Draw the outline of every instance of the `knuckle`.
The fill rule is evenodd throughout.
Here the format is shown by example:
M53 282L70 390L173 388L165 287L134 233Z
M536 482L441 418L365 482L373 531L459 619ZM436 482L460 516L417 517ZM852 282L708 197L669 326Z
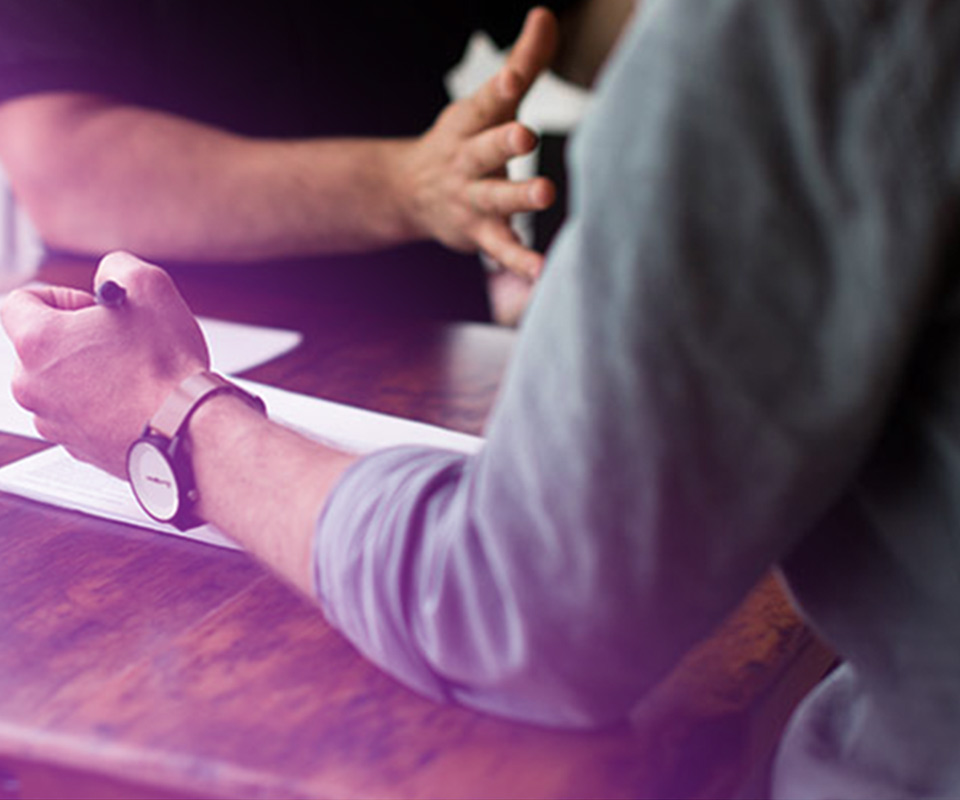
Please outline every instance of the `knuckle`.
M524 183L505 183L503 189L502 198L502 206L504 213L513 213L530 210L528 198L528 186Z
M476 237L485 251L492 256L496 257L500 249L500 242L495 230L490 225L484 224L477 227Z
M501 138L501 143L505 153L510 155L523 152L529 147L530 141L530 132L525 126L518 122L511 122L504 126Z
M109 277L115 277L132 295L144 295L149 296L168 291L172 286L172 281L166 271L160 267L145 261L125 251L114 251L105 256L101 261L100 266Z
M481 184L475 183L468 188L468 198L471 209L478 213L482 213L486 208L488 201L488 194L485 187Z
M518 211L523 209L522 203L518 202L520 198L516 187L510 184L502 184L498 187L499 191L494 195L494 200L491 204L493 210L499 217L507 217Z
M476 173L478 166L478 162L476 157L470 148L462 148L456 155L453 162L454 170L462 174L472 175Z
M149 264L144 264L139 273L144 289L152 295L162 295L169 292L173 289L173 281L167 272L160 267Z
M28 311L29 303L27 293L23 290L18 289L9 294L0 305L0 319L11 340L16 344L23 336L25 331L35 324L35 316Z
M482 126L486 126L494 118L498 115L500 104L498 96L498 92L495 84L488 83L481 88L474 97L474 101L471 105L470 112L475 124Z
M42 438L52 442L59 442L60 440L57 427L44 417L34 416L34 426L37 432Z
M22 290L15 290L0 302L0 318L5 328L9 329L13 323L14 313L14 308L20 300L22 295Z
M463 100L459 100L448 104L441 111L437 116L434 123L434 128L439 127L443 127L450 124L455 121L458 115L462 113L463 109Z
M38 397L33 380L22 370L18 369L13 378L10 385L11 393L15 401L24 408L31 411L35 411L38 406Z
M10 338L12 342L20 360L26 369L34 368L43 364L47 359L53 337L50 335L48 326L35 324L27 326Z

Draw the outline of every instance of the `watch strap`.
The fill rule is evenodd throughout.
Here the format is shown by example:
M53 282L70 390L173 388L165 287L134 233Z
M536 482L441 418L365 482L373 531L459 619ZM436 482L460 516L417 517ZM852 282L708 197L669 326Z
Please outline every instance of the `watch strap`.
M184 434L186 426L194 412L207 400L220 394L229 393L242 399L264 415L266 410L262 400L219 375L208 370L189 376L174 389L148 423L141 437L128 450L128 472L135 496L148 515L184 530L197 526L203 522L196 514L197 493L187 438ZM144 444L151 446L167 464L176 485L177 507L172 517L157 516L138 490L137 476L131 470L131 459L139 446Z
M149 428L171 440L181 432L193 414L203 402L217 395L228 393L239 397L261 413L265 413L265 407L262 400L214 372L204 370L185 379L171 392L149 422Z

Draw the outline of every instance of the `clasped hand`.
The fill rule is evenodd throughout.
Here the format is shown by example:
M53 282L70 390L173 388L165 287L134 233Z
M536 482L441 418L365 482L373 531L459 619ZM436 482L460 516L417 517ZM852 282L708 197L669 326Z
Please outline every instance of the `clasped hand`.
M20 359L11 388L16 401L34 414L37 431L45 438L63 445L75 456L125 478L125 452L174 387L191 374L208 367L209 357L204 338L191 312L166 272L125 253L113 253L102 259L95 277L95 286L111 278L127 289L127 302L119 309L99 307L91 293L60 287L25 288L11 293L0 310L0 316Z

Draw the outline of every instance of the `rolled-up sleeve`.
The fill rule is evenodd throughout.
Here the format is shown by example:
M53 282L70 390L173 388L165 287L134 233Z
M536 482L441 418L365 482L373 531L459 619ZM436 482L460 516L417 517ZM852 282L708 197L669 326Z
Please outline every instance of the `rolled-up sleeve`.
M882 87L848 83L859 54L839 46L848 6L806 2L647 0L601 84L590 115L573 144L571 216L551 253L480 453L471 457L417 448L390 450L358 461L334 492L316 528L316 583L326 614L366 655L421 692L508 716L564 726L595 725L621 718L691 645L708 633L851 485L888 411L931 288L931 259L916 243L930 240L939 197L920 158L897 171L898 197L890 202L889 173L876 164L893 163L904 146L899 119L890 119ZM845 52L849 65L822 58L823 52ZM900 96L898 115L911 115Z

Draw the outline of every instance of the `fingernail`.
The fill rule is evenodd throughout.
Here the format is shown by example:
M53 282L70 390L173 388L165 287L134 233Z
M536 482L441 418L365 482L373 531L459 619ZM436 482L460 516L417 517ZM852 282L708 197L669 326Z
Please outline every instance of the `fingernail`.
M520 154L524 153L530 150L528 132L524 128L517 126L512 129L510 136L510 145L513 152Z
M550 205L552 199L550 189L542 183L537 182L533 184L529 189L528 194L530 202L537 207L544 208Z

